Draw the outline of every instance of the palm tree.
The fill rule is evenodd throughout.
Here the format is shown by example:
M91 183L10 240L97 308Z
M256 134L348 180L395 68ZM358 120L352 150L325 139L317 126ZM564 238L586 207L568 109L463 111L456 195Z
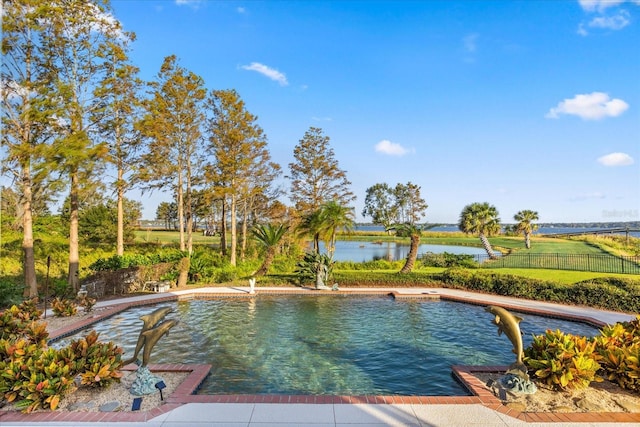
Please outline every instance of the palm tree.
M296 231L299 236L309 235L313 237L313 252L319 255L320 249L319 244L321 231L320 216L320 209L318 209L309 213L302 217L301 221L296 228Z
M410 273L415 265L417 259L421 236L422 236L422 231L439 226L441 224L433 224L425 225L421 227L411 223L405 223L403 224L395 225L385 230L387 232L395 230L397 236L410 238L410 249L405 263L399 273L403 274L406 273Z
M531 245L531 240L530 242L531 235L538 227L538 225L531 222L539 220L538 212L530 210L522 210L515 214L514 218L517 222L515 229L518 232L522 232L525 237L525 245L526 249L530 249Z
M501 228L497 210L494 206L490 205L486 202L482 203L473 203L464 207L460 215L458 226L461 231L468 234L478 234L484 248L491 259L497 258L488 240L489 236L499 233Z
M266 251L264 260L262 264L255 274L257 276L265 275L268 271L270 265L275 257L279 242L289 229L288 225L282 224L277 225L270 224L265 225L257 225L251 230L251 234L258 243L265 248Z
M392 226L385 231L395 230L397 236L410 238L410 249L405 263L399 273L407 273L411 272L416 262L419 248L422 231L420 227L414 224L409 223L405 223Z
M331 201L325 203L318 209L304 216L297 229L299 233L313 236L314 246L314 252L319 255L320 251L319 243L320 239L324 240L328 256L332 259L335 248L335 244L337 232L340 228L346 231L352 230L354 222L353 208L342 206L337 201Z
M337 201L330 201L321 206L319 215L320 233L324 237L325 245L329 259L333 259L333 255L335 251L335 246L337 231L340 229L347 232L351 232L354 224L354 213L352 208L340 205Z

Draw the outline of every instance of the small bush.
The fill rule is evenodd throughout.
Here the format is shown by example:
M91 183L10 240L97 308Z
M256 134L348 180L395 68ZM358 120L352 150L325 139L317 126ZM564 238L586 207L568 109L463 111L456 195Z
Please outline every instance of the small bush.
M74 371L78 373L81 377L81 384L93 387L104 387L115 381L119 381L122 375L119 371L122 365L121 355L123 351L111 342L107 343L98 342L99 334L95 331L91 331L86 337L72 342L64 349L60 352L62 357L68 365L72 366Z
M42 322L37 322L31 318L35 308L28 303L22 308L15 306L3 313L0 317L3 327L3 333L0 339L0 395L2 399L15 404L18 409L29 412L39 409L56 409L62 398L75 390L74 378L79 375L82 384L92 387L103 387L120 379L121 358L122 350L112 343L102 343L98 341L98 335L94 330L84 338L73 342L68 346L60 350L47 347L47 338L46 325Z
M56 317L68 317L73 316L77 314L77 306L75 302L71 300L67 299L56 298L51 302L53 312Z
M423 266L438 267L444 267L448 268L455 267L478 268L478 264L475 260L473 255L465 254L454 254L445 252L440 254L430 253L423 254L419 259Z
M595 340L590 340L585 337L578 337L558 331L547 330L543 335L534 336L532 344L524 350L525 356L524 363L535 372L533 376L543 381L548 385L559 390L587 388L591 382L602 380L595 375L600 368L594 353L596 344Z
M58 362L58 353L54 348L44 349L35 344L30 344L24 340L19 340L13 343L6 341L0 343L0 352L3 356L0 366L2 373L0 380L0 391L8 402L15 402L17 408L27 412L31 412L38 409L56 409L61 399L67 394L75 389L72 373L68 365Z
M35 300L26 300L18 306L14 305L0 314L0 339L15 340L22 338L26 338L31 342L36 342L42 339L40 330L31 324L40 318L41 313L37 308L35 304Z
M605 375L609 380L617 383L620 387L632 390L640 390L640 315L635 320L628 322L623 322L605 326L601 331L601 335L596 338L597 347L596 345L597 359L603 369Z
M77 296L77 304L83 308L85 313L88 313L92 311L95 304L96 304L97 300L96 298L92 298L87 295Z

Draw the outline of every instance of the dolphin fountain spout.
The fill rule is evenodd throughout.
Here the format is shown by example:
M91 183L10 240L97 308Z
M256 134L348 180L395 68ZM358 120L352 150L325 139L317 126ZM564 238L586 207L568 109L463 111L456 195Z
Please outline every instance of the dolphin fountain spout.
M498 335L502 335L503 331L513 346L513 351L516 355L516 360L509 368L508 373L516 374L525 380L529 381L528 371L526 366L523 362L523 345L522 334L520 330L519 323L523 320L521 317L514 315L502 307L494 306L489 306L484 309L495 316L493 322L498 328Z

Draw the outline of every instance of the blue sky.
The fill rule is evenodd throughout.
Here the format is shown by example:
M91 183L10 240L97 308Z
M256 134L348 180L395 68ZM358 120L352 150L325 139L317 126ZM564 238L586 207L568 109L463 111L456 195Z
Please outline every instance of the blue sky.
M429 206L424 220L431 223L455 223L463 207L471 202L488 202L496 206L503 222L512 222L514 213L524 209L538 210L541 222L639 221L640 213L640 1L593 0L501 1L330 1L227 1L111 0L115 17L138 36L130 56L146 80L154 79L165 56L176 54L182 66L203 77L209 89L236 89L268 137L272 157L287 173L294 147L310 126L320 127L329 138L340 167L346 171L357 199L355 206L358 221L369 220L361 215L366 188L378 183L416 183ZM140 197L145 206L143 218L153 220L158 202L171 200L169 195L156 193Z

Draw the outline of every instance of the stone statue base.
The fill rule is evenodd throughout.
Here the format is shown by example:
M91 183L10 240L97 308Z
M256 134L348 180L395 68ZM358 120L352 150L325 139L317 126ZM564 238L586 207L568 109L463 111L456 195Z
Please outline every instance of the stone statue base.
M131 387L130 393L137 396L148 395L157 392L156 384L163 379L152 374L150 370L146 366L142 366L137 369L136 374L136 378Z
M512 373L508 373L498 379L498 383L499 383L501 387L510 392L518 394L533 394L537 391L537 387L531 380L525 379L520 376Z

